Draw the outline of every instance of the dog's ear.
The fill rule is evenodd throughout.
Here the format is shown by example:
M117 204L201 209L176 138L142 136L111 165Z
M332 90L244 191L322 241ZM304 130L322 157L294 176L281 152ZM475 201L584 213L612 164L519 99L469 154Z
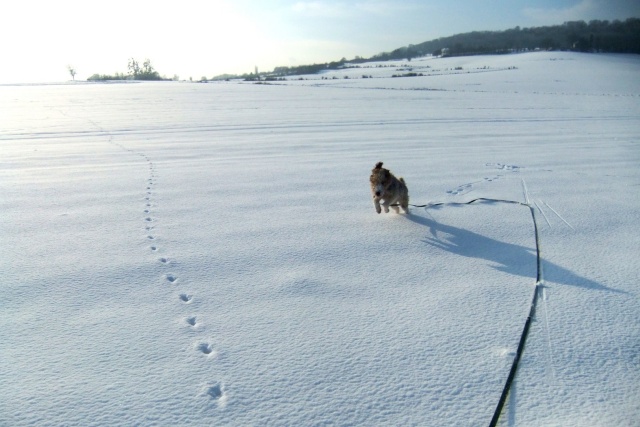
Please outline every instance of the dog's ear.
M383 164L383 162L378 162L377 164L376 162L375 169L381 169Z

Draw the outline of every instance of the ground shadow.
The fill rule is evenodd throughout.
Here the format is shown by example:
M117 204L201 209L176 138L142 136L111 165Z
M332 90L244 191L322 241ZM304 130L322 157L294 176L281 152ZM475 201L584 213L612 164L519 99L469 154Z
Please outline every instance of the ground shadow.
M430 236L423 239L425 243L464 257L484 259L491 263L493 268L511 274L523 277L530 277L535 283L537 261L533 223L531 227L531 235L532 247L526 247L500 241L466 230L437 222L435 219L412 214L406 215L406 219L429 229ZM626 292L614 289L579 275L550 261L543 259L544 277L547 281L586 289L622 293Z

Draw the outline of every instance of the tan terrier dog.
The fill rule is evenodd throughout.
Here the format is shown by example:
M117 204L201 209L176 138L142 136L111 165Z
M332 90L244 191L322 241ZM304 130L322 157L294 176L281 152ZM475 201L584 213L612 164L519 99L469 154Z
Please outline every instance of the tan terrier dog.
M405 182L402 177L396 178L389 170L382 167L383 162L378 162L372 170L370 178L370 182L374 205L377 213L381 214L381 200L385 213L389 212L390 205L396 213L400 213L398 205L402 208L405 213L409 213L408 205L409 201L408 189Z

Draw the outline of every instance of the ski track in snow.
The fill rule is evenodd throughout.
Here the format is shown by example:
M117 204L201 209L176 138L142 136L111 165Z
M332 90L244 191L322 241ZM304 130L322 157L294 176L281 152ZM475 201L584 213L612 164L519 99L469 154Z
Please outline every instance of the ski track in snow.
M543 216L549 228L552 228L551 224L547 216L541 207L539 203L534 200L534 203L538 210Z
M570 228L575 231L575 229L570 223L545 201L542 201L543 204L548 208L560 219Z

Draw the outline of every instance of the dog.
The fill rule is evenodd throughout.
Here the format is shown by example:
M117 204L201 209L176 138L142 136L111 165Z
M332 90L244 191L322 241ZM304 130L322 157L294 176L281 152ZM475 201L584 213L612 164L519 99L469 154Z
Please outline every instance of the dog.
M396 178L389 170L382 167L383 162L378 162L372 170L370 178L370 183L373 200L374 205L377 213L380 214L383 206L385 213L389 213L389 207L392 207L396 213L400 213L398 205L402 208L405 213L409 214L409 197L407 185L402 177Z

